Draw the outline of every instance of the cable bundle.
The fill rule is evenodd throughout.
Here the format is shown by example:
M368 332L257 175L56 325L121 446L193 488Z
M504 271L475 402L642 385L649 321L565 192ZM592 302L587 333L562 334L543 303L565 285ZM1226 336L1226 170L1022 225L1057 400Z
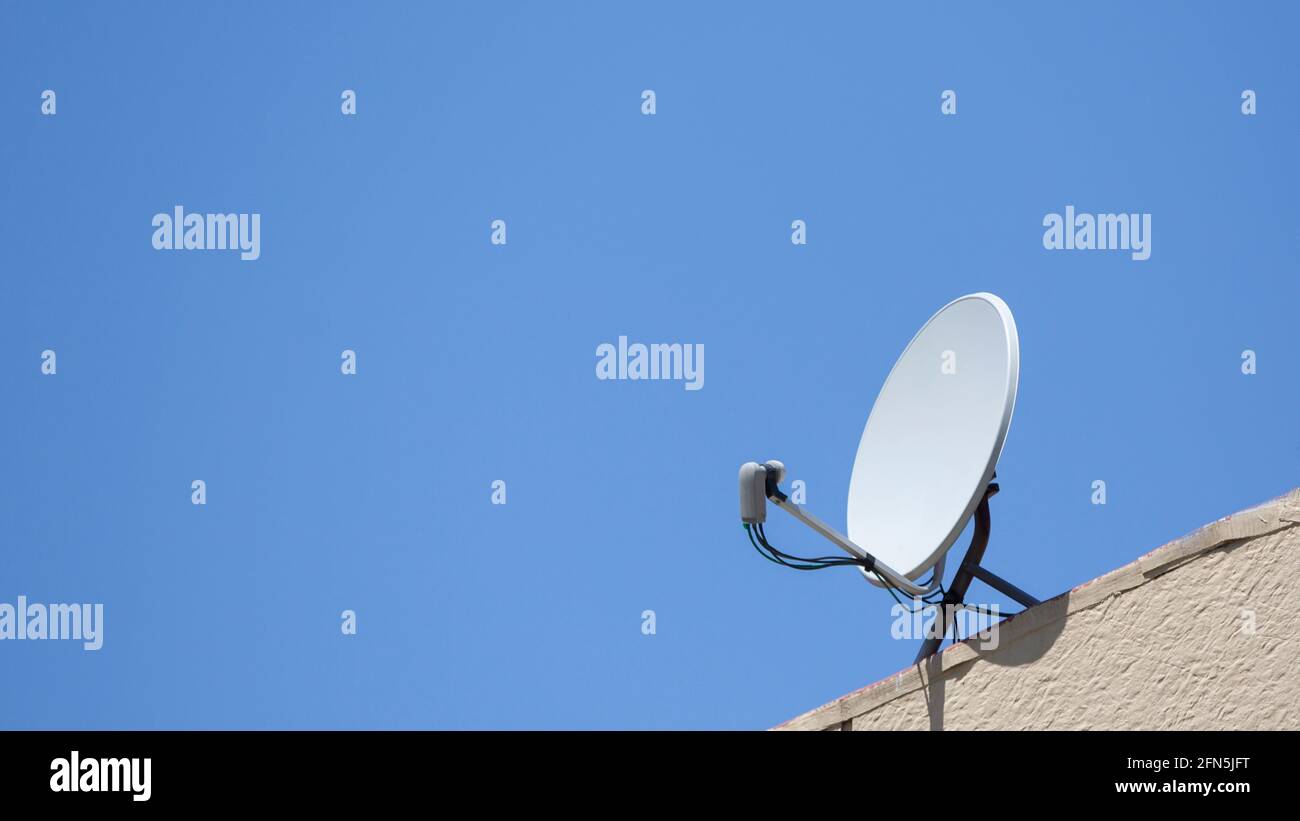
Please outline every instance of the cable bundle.
M923 611L926 607L943 604L946 593L941 583L933 592L914 600L921 602L921 607L911 608L899 597L899 593L907 595L874 569L874 563L851 557L836 556L809 558L788 554L772 546L767 540L761 523L751 525L747 523L743 525L752 544L758 553L771 562L797 570L819 570L831 567L850 566L858 567L869 573L887 589L896 602L914 614ZM990 611L980 606L961 603L948 603L953 606L978 612L994 617L1016 615ZM927 587L934 582L933 574L927 581L920 583L923 587Z

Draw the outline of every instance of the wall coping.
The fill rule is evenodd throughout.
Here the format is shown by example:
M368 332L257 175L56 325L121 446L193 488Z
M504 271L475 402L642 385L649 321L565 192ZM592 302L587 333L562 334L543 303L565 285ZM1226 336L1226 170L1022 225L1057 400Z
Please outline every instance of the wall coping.
M1300 525L1300 487L1252 508L1228 515L1151 551L1132 562L999 622L999 650L1032 633L1070 618L1072 614L1097 606L1113 596L1121 595L1227 544L1243 542ZM774 730L842 730L853 719L926 686L933 679L944 677L951 671L979 661L982 654L969 640L949 647L924 662L903 669L890 676L780 724Z

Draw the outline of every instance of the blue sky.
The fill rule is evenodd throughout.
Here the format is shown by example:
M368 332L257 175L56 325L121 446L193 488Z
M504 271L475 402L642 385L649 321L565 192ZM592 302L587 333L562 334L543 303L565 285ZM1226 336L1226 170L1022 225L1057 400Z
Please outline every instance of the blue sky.
M908 666L916 646L889 638L891 599L847 570L796 575L758 559L737 523L736 470L743 460L779 458L808 486L808 509L842 528L851 463L870 405L896 356L932 311L965 292L993 290L1016 312L1022 356L1019 402L1000 468L987 566L1043 598L1070 589L1202 524L1297 485L1297 109L1292 7L1105 2L1084 8L960 3L891 5L317 4L8 4L0 14L0 239L5 249L0 306L1 601L103 602L104 648L89 653L73 642L0 642L0 726L53 728L756 728L770 725ZM151 217L174 208L261 214L261 257L153 250ZM705 387L595 379L596 347L618 339L705 345ZM1065 209L1153 214L1152 255L1044 250L1042 218ZM773 520L768 535L793 548L822 550L791 521ZM942 90L958 92L958 115L940 115ZM357 91L357 116L340 114L341 90ZM41 90L57 91L57 115L40 115ZM1241 90L1257 91L1258 115L1241 115ZM489 243L491 220L507 221L507 245ZM358 374L340 374L341 350L357 351ZM807 245L790 244L793 219L807 220ZM207 505L190 504L192 480L207 482ZM342 610L357 612L357 635L340 634ZM657 92L657 114L641 115L641 90ZM1241 374L1242 350L1257 351L1258 374ZM1107 481L1107 505L1091 505L1093 480ZM57 352L57 375L39 372L45 348ZM495 479L507 481L507 505L490 504ZM643 610L656 611L657 634L641 634ZM971 597L1003 602L977 582Z

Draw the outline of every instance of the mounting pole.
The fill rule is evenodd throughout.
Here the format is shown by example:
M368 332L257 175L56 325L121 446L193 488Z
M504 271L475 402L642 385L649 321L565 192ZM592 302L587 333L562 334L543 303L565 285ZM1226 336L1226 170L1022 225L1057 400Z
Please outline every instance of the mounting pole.
M939 606L940 612L935 621L935 626L943 625L924 641L913 663L920 663L937 652L947 634L957 605L962 604L972 580L977 578L1024 606L1029 607L1039 604L1039 600L980 566L990 536L991 520L989 501L1000 489L998 483L990 482L974 516L975 525L970 544L951 586L947 590Z

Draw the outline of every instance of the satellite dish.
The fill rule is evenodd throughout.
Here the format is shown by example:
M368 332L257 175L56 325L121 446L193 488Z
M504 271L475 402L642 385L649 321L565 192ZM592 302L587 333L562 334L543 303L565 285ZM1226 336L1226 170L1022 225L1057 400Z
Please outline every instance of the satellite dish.
M859 443L848 492L848 538L789 500L778 486L787 472L780 461L748 462L740 469L740 516L753 545L767 559L801 571L853 565L872 583L919 599L942 588L944 557L974 515L975 526L969 548L940 603L944 617L935 620L937 633L923 642L918 661L938 651L955 608L961 607L970 582L977 578L1029 608L1040 601L980 565L992 527L988 501L1000 488L993 481L1014 408L1019 378L1019 340L1009 307L994 294L976 293L951 301L928 320L903 351L877 397ZM769 500L839 547L850 557L801 558L783 552L769 544L764 527ZM929 581L916 581L933 569Z
M993 477L1012 417L1019 377L1019 345L1015 321L1006 303L991 293L975 293L950 302L926 322L897 360L874 404L859 443L848 493L847 532L851 542L870 547L875 557L914 581L936 565L964 530ZM872 583L882 586L871 574L864 573Z

